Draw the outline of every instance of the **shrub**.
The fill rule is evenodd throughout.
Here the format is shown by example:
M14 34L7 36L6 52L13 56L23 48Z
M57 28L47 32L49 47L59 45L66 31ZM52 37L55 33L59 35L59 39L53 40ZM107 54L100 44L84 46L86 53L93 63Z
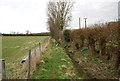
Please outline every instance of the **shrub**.
M71 38L70 40L70 30L64 30L63 34L65 42L70 42Z

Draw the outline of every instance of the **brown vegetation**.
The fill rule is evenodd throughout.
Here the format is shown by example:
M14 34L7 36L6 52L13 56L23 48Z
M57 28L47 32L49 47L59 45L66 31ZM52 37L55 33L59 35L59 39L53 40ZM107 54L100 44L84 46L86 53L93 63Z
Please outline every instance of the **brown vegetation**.
M71 37L72 43L73 41L76 47L76 49L80 49L78 48L82 49L84 47L88 47L91 51L91 55L97 55L101 58L109 60L111 60L112 63L110 64L112 65L116 68L118 68L120 63L119 60L120 57L118 48L118 38L117 40L118 34L117 30L118 24L117 22L111 22L107 23L101 24L96 24L88 28L84 28L75 30L71 30L70 35L70 39Z

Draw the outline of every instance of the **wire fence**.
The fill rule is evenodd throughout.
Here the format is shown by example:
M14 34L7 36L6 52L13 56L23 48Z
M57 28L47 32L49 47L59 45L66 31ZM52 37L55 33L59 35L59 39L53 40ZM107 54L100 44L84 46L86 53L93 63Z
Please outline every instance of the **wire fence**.
M32 74L33 74L33 72L36 68L36 64L38 63L40 58L41 58L41 54L49 44L50 38L46 38L46 40L45 38L43 42L38 44L38 47L34 49L30 49L27 55L23 60L22 58L21 65L22 63L21 74L19 75L23 75L22 79L30 79ZM5 60L1 59L3 60L0 60L0 67L1 65L0 72L0 76L1 78L0 79L7 79L6 73Z

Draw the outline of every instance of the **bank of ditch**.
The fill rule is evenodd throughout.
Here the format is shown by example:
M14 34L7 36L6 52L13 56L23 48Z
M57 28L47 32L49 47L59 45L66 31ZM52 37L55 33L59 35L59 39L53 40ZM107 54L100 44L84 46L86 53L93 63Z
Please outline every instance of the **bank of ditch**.
M73 45L75 44L69 43L64 43L60 45L62 46L60 47L63 47L66 51L66 52L71 59L74 65L74 66L77 70L80 76L84 79L117 79L119 77L118 70L115 70L111 65L109 60L107 60L100 58L96 55L97 56L91 56L90 53L91 52L89 48L85 47L79 50L76 50L75 46Z
M37 63L37 67L33 74L34 75L30 78L35 79L81 79L81 77L79 76L77 71L74 67L72 61L69 57L65 51L62 47L56 46L56 43L51 41L50 40L50 44L46 49L41 55L41 58L38 64Z

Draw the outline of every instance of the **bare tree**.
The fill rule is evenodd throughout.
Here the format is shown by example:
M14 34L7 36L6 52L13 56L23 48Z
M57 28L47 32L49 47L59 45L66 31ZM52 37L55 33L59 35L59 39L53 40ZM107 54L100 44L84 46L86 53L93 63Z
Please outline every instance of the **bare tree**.
M70 11L71 13L71 10L73 6L73 2L70 2L70 0L60 0L57 2L49 2L48 5L48 11L47 9L48 17L48 26L51 33L51 36L57 40L60 39L62 39L62 33L64 29L68 26L68 22L71 21L71 16L72 18Z
M30 34L32 33L28 30L26 30L26 34Z

